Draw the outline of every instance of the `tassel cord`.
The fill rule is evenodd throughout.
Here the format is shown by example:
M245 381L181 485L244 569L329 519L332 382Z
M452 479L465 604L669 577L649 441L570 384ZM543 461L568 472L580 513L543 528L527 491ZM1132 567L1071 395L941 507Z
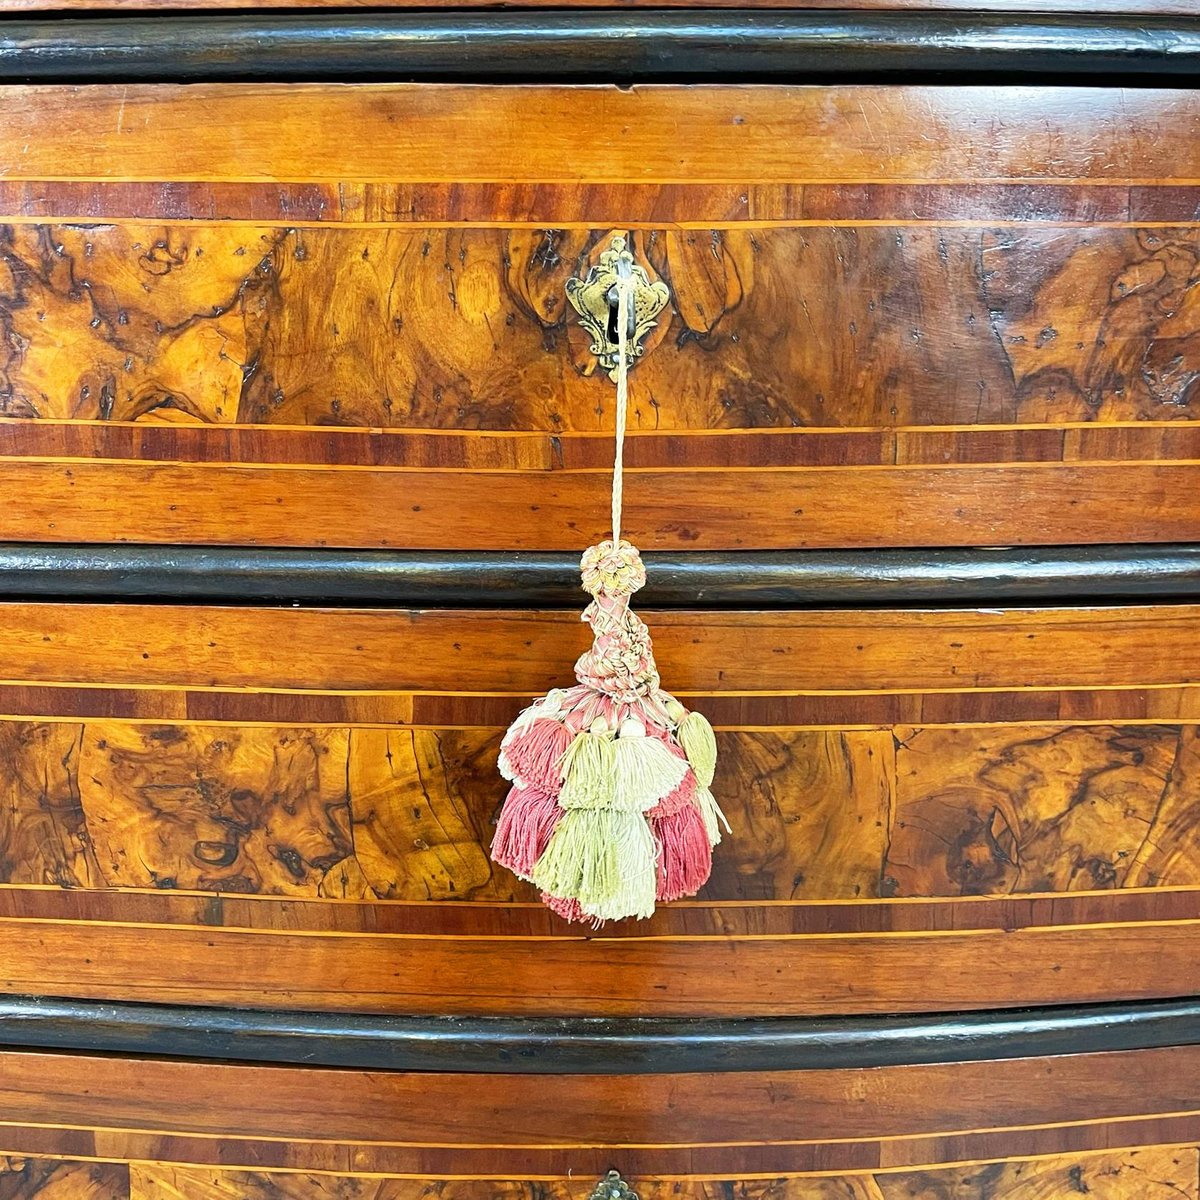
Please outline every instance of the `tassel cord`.
M629 357L629 318L636 288L635 280L629 275L622 275L616 280L617 305L618 355L616 382L615 446L612 488L612 536L614 548L620 544L623 496L623 453L627 421Z

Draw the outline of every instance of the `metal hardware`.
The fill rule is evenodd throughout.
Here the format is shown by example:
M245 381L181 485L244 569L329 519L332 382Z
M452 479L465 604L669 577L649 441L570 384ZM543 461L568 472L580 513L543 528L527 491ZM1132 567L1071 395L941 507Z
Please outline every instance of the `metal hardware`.
M656 325L656 319L670 299L670 291L662 280L651 281L645 269L635 262L624 237L617 235L612 238L609 249L602 253L598 264L592 266L584 279L572 278L566 281L566 296L579 315L581 324L592 337L591 350L611 379L615 380L618 356L617 307L617 285L620 280L633 278L635 285L634 300L628 315L628 346L633 363L643 354L642 338Z
M639 1200L638 1194L627 1184L616 1170L609 1170L603 1180L598 1183L591 1194L589 1200Z

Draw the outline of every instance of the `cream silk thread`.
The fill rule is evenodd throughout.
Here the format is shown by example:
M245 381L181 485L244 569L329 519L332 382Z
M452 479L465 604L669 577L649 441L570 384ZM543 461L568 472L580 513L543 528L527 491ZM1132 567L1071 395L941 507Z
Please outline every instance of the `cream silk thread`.
M635 281L629 277L621 277L616 281L617 297L618 355L616 385L615 448L612 487L612 539L614 548L620 545L623 496L623 453L627 422L629 358L628 337L628 326L629 314L635 288Z

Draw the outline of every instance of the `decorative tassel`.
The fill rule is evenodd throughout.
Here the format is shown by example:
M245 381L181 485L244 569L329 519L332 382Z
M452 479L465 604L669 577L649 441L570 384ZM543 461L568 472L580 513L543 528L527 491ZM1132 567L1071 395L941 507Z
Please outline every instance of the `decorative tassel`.
M708 880L712 864L712 847L701 812L695 804L687 804L667 816L651 815L651 828L661 847L657 868L656 898L662 902L694 894Z
M530 879L534 865L542 856L563 813L553 795L533 787L514 787L509 793L501 812L491 846L491 858L523 879Z
M678 737L681 745L700 785L706 788L711 786L715 773L717 750L714 732L709 722L702 714L693 711L685 714L679 724Z
M696 803L697 783L693 772L689 768L680 783L649 812L650 817L663 817L672 815L683 807Z
M629 916L649 916L654 912L657 850L645 818L639 812L593 808L566 810L545 851L533 869L532 882L548 894L576 899L583 913L600 921Z
M726 831L732 834L732 829L710 790L706 787L701 787L696 790L695 802L703 821L711 846L714 847L721 842L721 825L724 825Z
M615 763L611 803L619 808L646 812L678 787L689 770L686 761L675 755L658 739L647 737L644 726L634 721L625 721L615 744Z
M580 906L578 901L574 899L559 897L546 892L541 892L541 899L548 908L559 916L568 921L584 923L590 920Z
M561 765L562 783L558 801L565 808L594 808L609 805L613 794L615 767L615 752L612 739L599 717L592 730L581 733L571 742L562 758Z
M502 752L502 774L520 786L531 786L552 794L557 791L562 782L561 761L574 736L562 721L551 717L538 716L524 726L513 740Z
M580 560L584 588L593 598L582 615L593 631L593 644L575 663L577 686L552 692L523 711L503 739L498 768L515 784L500 815L492 848L493 859L539 887L545 904L566 920L592 922L651 916L655 903L694 894L707 880L723 817L710 791L716 763L716 741L709 723L662 689L647 627L629 608L631 596L645 584L645 570L636 547L620 538L623 442L627 411L629 283L618 281L617 452L613 483L613 538L588 549Z

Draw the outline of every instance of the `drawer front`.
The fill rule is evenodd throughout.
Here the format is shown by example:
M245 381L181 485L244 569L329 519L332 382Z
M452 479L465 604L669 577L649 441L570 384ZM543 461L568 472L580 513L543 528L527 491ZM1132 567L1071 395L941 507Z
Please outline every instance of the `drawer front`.
M1180 996L1197 991L1198 853L1195 844L1200 609L1193 605L957 611L666 612L652 615L662 675L715 721L722 750L717 789L733 826L705 891L642 922L591 932L564 924L486 854L503 788L494 767L500 733L528 696L560 682L587 635L573 612L348 610L9 602L0 609L0 651L8 678L0 687L0 786L5 802L3 990L18 993L258 1007L404 1013L723 1016L914 1012Z
M990 1199L1083 1194L1163 1200L1196 1197L1198 1116L1166 1109L1195 1107L1196 1049L1182 1049L843 1072L781 1072L623 1077L414 1075L5 1053L0 1183L13 1195L112 1197L342 1197L447 1194L481 1200L498 1196L586 1197L596 1178L615 1165L647 1198L736 1194L875 1200L921 1196Z
M643 266L674 295L633 377L626 527L643 549L703 550L1190 541L1200 524L1195 394L1200 348L1189 288L1198 257L1200 98L1188 91L1042 88L509 87L201 84L187 87L10 87L3 92L0 317L9 351L0 386L0 490L24 499L0 512L0 538L15 540L572 551L604 535L613 396L564 297L564 286L624 230Z

